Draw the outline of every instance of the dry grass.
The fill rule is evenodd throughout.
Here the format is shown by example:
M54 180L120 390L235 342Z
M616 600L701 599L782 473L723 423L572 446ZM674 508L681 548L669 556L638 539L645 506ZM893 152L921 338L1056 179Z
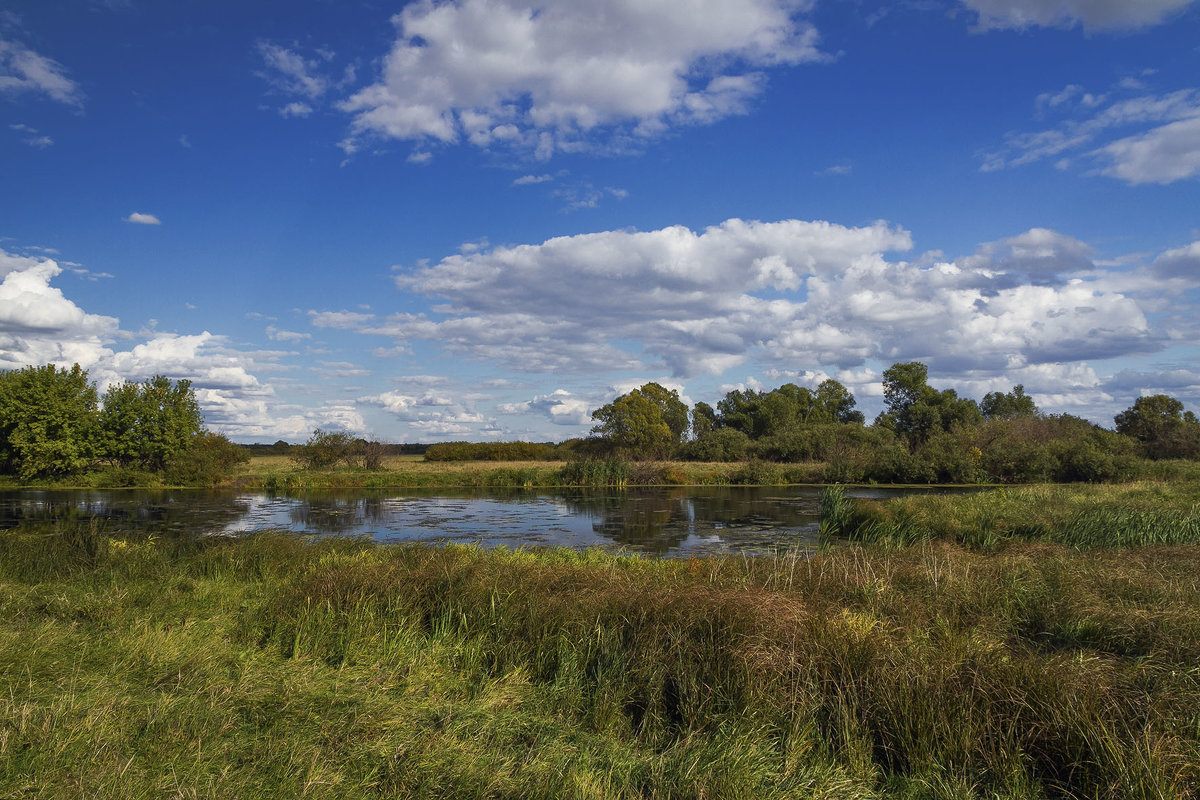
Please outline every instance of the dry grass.
M0 797L204 797L627 798L1195 798L1200 789L1200 547L1184 546L1078 552L1046 544L1011 545L990 556L939 541L902 549L840 548L801 558L654 561L565 551L489 552L472 548L384 547L341 539L309 545L293 537L263 536L241 541L111 541L78 529L0 533Z

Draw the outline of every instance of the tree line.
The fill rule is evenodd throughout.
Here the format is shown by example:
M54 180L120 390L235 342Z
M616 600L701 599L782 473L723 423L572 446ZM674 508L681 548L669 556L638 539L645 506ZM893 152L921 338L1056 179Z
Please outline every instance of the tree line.
M626 458L726 462L757 459L776 462L826 462L826 480L898 482L1059 481L1112 479L1131 473L1139 459L1200 458L1200 421L1177 400L1165 395L1144 396L1115 417L1115 431L1068 414L1045 414L1019 384L1007 392L990 392L980 401L929 385L927 366L920 362L901 362L883 371L884 408L869 427L851 392L836 380L825 380L813 390L790 383L768 391L732 390L714 406L699 401L689 410L676 391L651 382L593 411L592 445Z
M180 483L200 482L222 476L247 457L243 450L223 436L206 430L190 381L174 381L160 375L144 381L113 384L101 396L85 370L76 364L69 368L46 365L0 372L0 473L25 481L74 475L98 468L125 471L130 482L139 482L147 473Z

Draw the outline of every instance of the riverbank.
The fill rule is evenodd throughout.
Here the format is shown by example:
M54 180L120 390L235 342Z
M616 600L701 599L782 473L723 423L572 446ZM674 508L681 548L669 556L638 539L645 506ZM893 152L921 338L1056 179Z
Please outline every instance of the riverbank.
M615 460L471 462L426 462L419 456L385 456L379 470L345 466L319 470L302 468L285 455L256 455L219 480L199 485L203 487L276 491L315 489L543 488L586 487L769 485L818 485L833 482L829 477L830 465L824 462L778 463L762 461L724 462L628 462ZM18 482L13 479L0 480L0 489L47 488L165 488L179 486L166 482L162 475L126 470L98 470L53 481ZM1126 481L1149 480L1200 484L1200 462L1184 460L1141 461Z
M1014 533L990 553L939 540L904 546L845 546L802 558L653 560L564 551L490 551L458 547L373 546L358 540L305 541L271 534L242 540L109 540L82 526L0 534L0 797L256 796L329 798L790 797L1192 797L1200 790L1200 546L1077 549L1020 540Z

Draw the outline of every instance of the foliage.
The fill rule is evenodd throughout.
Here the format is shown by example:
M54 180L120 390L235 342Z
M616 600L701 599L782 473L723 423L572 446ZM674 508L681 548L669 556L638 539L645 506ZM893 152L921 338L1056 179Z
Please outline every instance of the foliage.
M172 456L167 464L166 475L168 481L182 485L213 485L233 473L238 466L249 461L250 457L246 450L231 441L224 435L203 430L191 440L183 451Z
M920 362L896 363L882 374L886 407L876 420L876 425L888 427L907 440L914 450L923 444L937 431L950 431L956 426L972 426L978 424L982 417L978 405L970 398L960 398L953 389L938 391L927 384L928 367Z
M987 393L980 404L980 409L984 419L1004 419L1016 417L1037 415L1038 410L1032 398L1024 394L1024 385L1018 384L1008 393L995 392Z
M709 462L732 462L742 460L748 452L751 444L750 438L742 431L731 428L718 428L707 432L687 443L681 449L681 457L686 460Z
M291 448L290 458L304 469L329 469L341 463L352 463L354 437L346 431L328 431L317 428L303 445Z
M591 417L599 423L592 429L593 436L603 439L615 450L635 458L645 459L663 457L682 442L687 429L687 406L679 400L677 391L666 389L657 383L646 383L593 412Z
M203 429L203 420L189 380L173 381L160 374L142 383L128 382L111 386L105 393L99 418L104 456L118 466L160 471L173 459L184 453Z
M520 441L504 442L482 442L476 443L461 441L431 444L424 453L424 459L431 462L446 461L513 461L558 460L562 457L557 447L550 443L541 443Z
M708 403L698 402L693 406L692 417L692 439L699 439L717 428L718 422L717 413Z
M98 455L97 394L94 385L88 382L86 371L76 364L69 369L47 365L0 373L0 470L15 474L24 481L43 476L57 476L78 471L90 465Z
M1192 412L1185 412L1183 404L1175 398L1161 394L1138 397L1133 406L1115 416L1116 429L1119 433L1132 437L1141 443L1143 451L1149 458L1200 458L1200 422Z

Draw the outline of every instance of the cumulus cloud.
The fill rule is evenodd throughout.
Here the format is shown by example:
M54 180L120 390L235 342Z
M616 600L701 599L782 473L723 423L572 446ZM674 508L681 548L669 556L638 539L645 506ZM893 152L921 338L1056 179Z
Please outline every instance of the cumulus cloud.
M578 396L565 389L557 389L549 394L536 396L530 400L513 403L498 404L497 409L500 414L524 416L535 413L544 417L554 424L575 427L590 424L592 410L601 406L605 400Z
M564 373L665 370L678 377L721 373L748 360L781 370L795 365L861 371L867 363L915 358L930 359L946 370L1018 370L1036 365L1150 352L1163 347L1163 333L1154 331L1139 301L1100 279L1107 274L1092 262L1087 244L1058 232L1039 228L985 245L959 261L924 264L890 260L886 254L912 248L909 232L882 222L856 229L825 222L756 222L733 219L698 233L679 226L646 232L614 231L555 238L540 244L490 248L458 254L400 273L397 286L444 301L434 313L381 316L313 311L313 319L363 333L390 337L403 347L416 340L434 341L453 354L496 361L523 371Z
M962 0L965 6L978 14L979 26L984 29L1024 29L1036 26L1071 28L1080 25L1088 29L1105 30L1137 29L1159 24L1172 14L1190 5L1191 0Z
M77 107L82 105L83 95L78 85L67 76L65 68L55 60L40 55L19 42L0 38L0 95L14 97L26 94L42 95L57 102Z
M98 361L111 351L106 347L118 329L118 319L87 313L50 284L63 271L54 260L14 255L0 250L0 344L0 368L11 369L47 363L67 365L77 362L86 367Z
M134 212L121 220L130 223L144 225L162 225L161 221L156 215L137 212Z
M822 59L815 27L797 17L812 5L804 0L706 0L699 4L678 0L632 3L612 0L583 3L559 0L532 5L521 0L464 0L436 3L426 0L409 4L391 20L399 33L378 80L341 103L341 109L353 115L351 134L342 145L351 153L366 136L521 148L544 158L556 151L577 149L603 131L611 138L653 136L674 125L706 123L745 111L746 105L763 91L763 68Z
M0 370L51 363L62 366L79 363L102 390L121 381L140 381L158 375L191 380L208 426L238 438L294 438L335 420L354 430L363 430L362 420L353 409L329 406L307 409L282 403L271 386L263 383L255 374L275 367L283 353L246 351L233 347L226 338L206 331L195 335L155 332L130 347L128 341L144 338L121 330L118 318L89 313L64 296L63 292L51 283L64 271L55 260L13 254L0 250Z
M395 419L405 422L408 427L425 435L438 437L468 434L474 425L489 424L489 420L472 406L463 402L461 395L440 394L431 390L418 394L411 394L399 391L392 391L360 397L357 402L382 409Z
M1200 240L1183 247L1167 250L1154 259L1151 265L1151 270L1156 278L1167 279L1183 279L1200 286Z

